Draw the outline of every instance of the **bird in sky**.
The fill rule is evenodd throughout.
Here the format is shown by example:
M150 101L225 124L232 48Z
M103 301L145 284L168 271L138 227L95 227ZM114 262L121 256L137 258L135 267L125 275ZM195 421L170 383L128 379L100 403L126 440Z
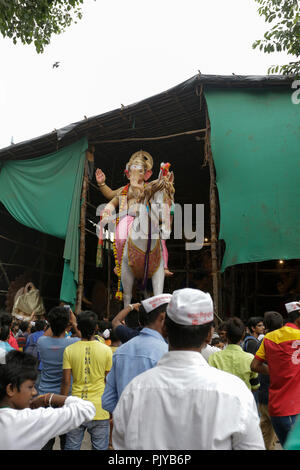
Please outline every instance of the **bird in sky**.
M56 62L51 66L54 68L58 68L60 63L59 61L57 62Z

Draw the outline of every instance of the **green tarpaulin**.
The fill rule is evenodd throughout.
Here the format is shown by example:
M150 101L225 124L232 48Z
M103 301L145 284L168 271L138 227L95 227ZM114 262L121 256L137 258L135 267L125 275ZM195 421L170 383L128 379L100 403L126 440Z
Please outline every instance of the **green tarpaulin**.
M78 275L79 243L79 231L80 205L82 182L84 169L85 153L88 146L87 140L84 138L78 142L42 157L23 160L6 161L2 163L0 174L0 200L13 217L20 223L44 233L65 239L64 258L65 262L61 288L60 299L74 305L76 298Z
M293 104L291 98L293 89L271 89L209 89L205 91L211 125L212 150L216 171L216 180L220 203L220 239L224 239L226 247L222 265L222 270L231 265L277 259L300 259L300 104Z

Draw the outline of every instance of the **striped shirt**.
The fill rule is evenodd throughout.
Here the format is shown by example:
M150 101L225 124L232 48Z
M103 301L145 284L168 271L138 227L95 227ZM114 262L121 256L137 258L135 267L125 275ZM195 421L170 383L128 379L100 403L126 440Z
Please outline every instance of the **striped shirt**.
M300 413L300 330L294 323L286 323L283 327L266 334L255 356L259 360L268 364L270 376L269 401L269 412L270 416L288 416Z

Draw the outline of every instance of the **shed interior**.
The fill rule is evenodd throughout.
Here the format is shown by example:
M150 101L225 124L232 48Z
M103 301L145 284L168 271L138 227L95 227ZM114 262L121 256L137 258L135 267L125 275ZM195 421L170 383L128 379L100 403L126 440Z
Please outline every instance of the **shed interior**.
M175 274L165 280L165 292L188 286L202 289L213 294L211 254L211 178L207 157L207 130L209 122L203 86L240 86L248 86L250 82L239 77L230 77L220 83L218 77L206 79L198 75L171 89L137 103L77 122L43 136L0 150L0 161L33 158L48 154L85 136L94 152L94 163L89 166L90 177L88 193L85 234L86 242L83 308L92 308L100 317L117 314L122 304L113 298L117 287L117 278L113 272L114 263L112 250L106 249L103 268L96 268L97 237L95 230L97 206L105 201L98 188L95 179L95 168L101 168L106 175L106 183L114 189L126 184L124 168L132 153L140 149L147 150L154 159L153 178L158 177L160 162L170 162L175 176L175 202L179 204L204 204L204 217L205 243L201 250L185 251L185 240L175 240L173 234L167 244L169 255L169 268ZM21 225L0 204L0 307L11 312L15 292L31 280L40 290L47 310L58 303L63 266L63 255L64 241ZM218 273L219 279L218 288L219 320L235 314L245 319L255 314L260 315L267 310L277 310L284 314L283 304L300 291L299 273L300 269L298 260L291 260L284 263L273 261L240 265L227 268L223 274ZM225 245L220 239L217 244L218 263L220 267ZM135 300L140 300L140 292L135 290ZM219 225L219 213L217 204L217 233ZM256 86L263 86L263 82L259 79ZM273 82L266 79L269 86L273 86Z

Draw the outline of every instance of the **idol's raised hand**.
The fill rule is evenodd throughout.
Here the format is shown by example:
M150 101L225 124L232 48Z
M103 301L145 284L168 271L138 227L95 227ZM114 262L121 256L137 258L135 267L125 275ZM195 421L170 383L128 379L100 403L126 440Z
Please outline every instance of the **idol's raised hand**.
M102 170L98 168L97 167L95 174L96 180L98 185L100 185L105 183L106 177Z

